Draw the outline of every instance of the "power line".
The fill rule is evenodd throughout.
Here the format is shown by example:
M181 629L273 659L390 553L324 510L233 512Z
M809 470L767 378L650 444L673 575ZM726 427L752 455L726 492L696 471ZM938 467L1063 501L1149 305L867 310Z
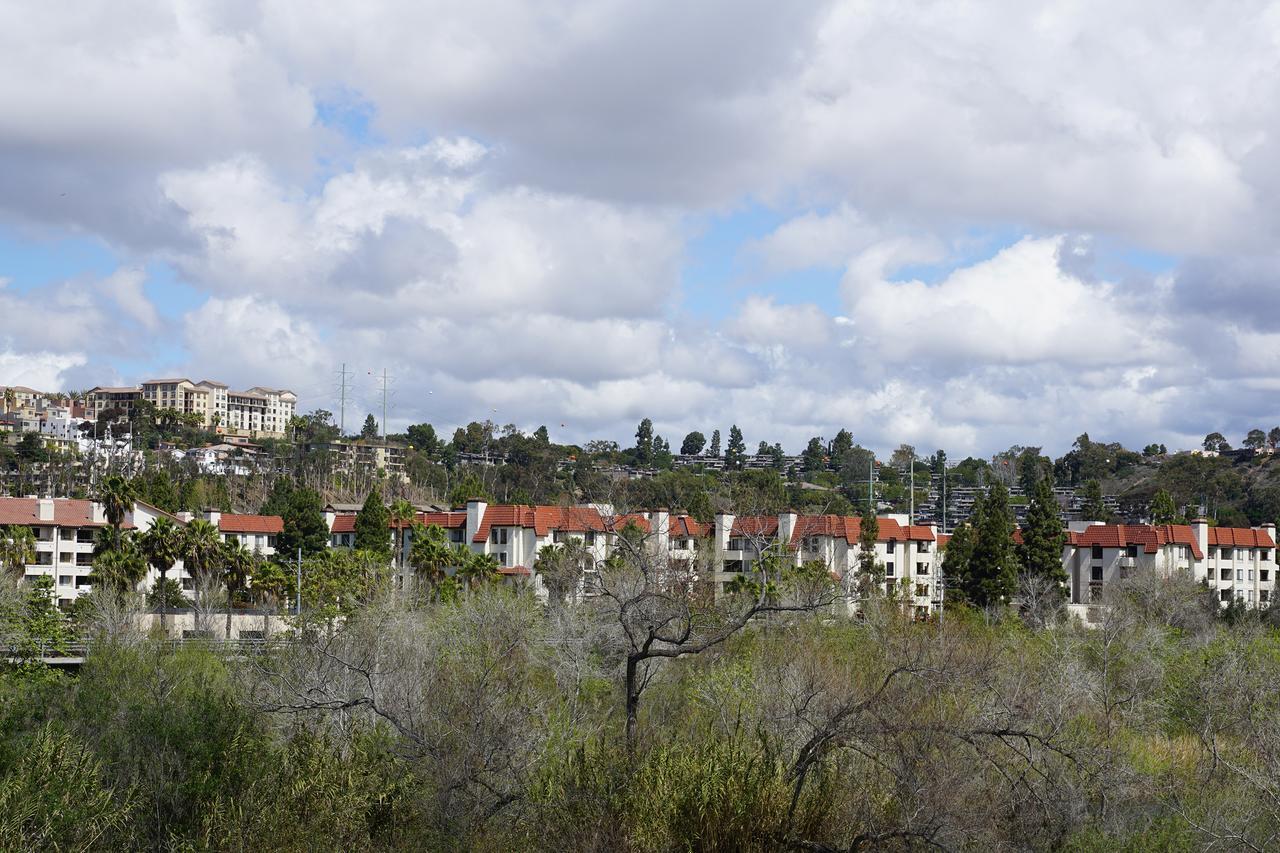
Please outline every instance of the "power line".
M345 436L345 414L347 391L347 379L348 375L354 376L354 371L349 372L346 368L346 362L341 364L340 373L340 435Z

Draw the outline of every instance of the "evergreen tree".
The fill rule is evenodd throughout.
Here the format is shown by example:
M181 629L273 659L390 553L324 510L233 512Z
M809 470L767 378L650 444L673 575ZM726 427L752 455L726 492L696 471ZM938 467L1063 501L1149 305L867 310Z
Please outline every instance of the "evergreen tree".
M534 439L545 446L550 444L550 439L548 430L546 426L542 425L536 429L533 435Z
M956 527L947 545L943 561L943 575L945 582L946 600L973 602L971 563L974 545L974 536L972 524L967 522Z
M372 414L368 414L361 429L360 438L364 440L372 440L377 439L379 433L377 421Z
M1013 549L1014 520L1008 503L1008 493L1001 483L992 483L983 501L980 520L975 526L974 545L969 567L973 603L980 607L1004 604L1011 598L1016 586L1017 561Z
M858 540L859 592L864 597L878 594L884 591L883 567L877 558L876 547L879 533L877 516L873 510L868 512L862 512Z
M644 418L637 427L635 453L637 461L641 464L648 464L652 459L654 448L654 437L652 421L648 418Z
M1022 561L1024 570L1030 577L1053 580L1064 593L1068 577L1062 566L1062 551L1065 539L1065 532L1060 521L1057 502L1048 479L1042 479L1037 483L1034 495L1028 508L1027 521L1023 529Z
M1160 489L1153 498L1150 507L1150 512L1153 524L1168 524L1183 523L1172 496L1165 489Z
M283 515L283 530L278 538L277 553L282 560L291 560L301 547L303 556L311 556L324 553L327 549L329 534L323 515L323 505L319 493L307 488L302 488L294 491L290 496L288 505Z
M830 452L830 461L838 471L848 459L853 449L853 437L850 431L846 429L840 429L831 443Z
M719 458L721 451L721 438L720 431L717 429L713 431L708 452L709 456L713 458Z
M736 424L731 426L725 457L726 468L732 470L741 470L744 462L746 445L743 434Z
M390 515L379 492L375 490L369 493L355 520L355 548L375 553L389 560L391 556L391 548L389 528Z
M802 455L802 462L805 473L813 473L823 470L826 466L826 449L821 438L815 436L809 440Z
M260 514L283 516L288 509L294 489L293 481L288 476L280 476L274 481L270 492L260 509Z
M706 445L706 438L700 431L692 431L686 435L681 445L680 452L683 455L696 455L701 453Z
M1099 481L1095 479L1091 479L1086 483L1084 500L1081 509L1081 519L1085 521L1107 521L1110 515L1105 505Z

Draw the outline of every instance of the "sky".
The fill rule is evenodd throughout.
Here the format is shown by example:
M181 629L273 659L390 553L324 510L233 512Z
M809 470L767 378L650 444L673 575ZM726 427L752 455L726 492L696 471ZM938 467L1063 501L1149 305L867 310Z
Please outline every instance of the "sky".
M1215 429L1237 443L1249 428L1280 425L1280 5L1254 2L834 2L546 0L296 2L289 1L0 3L0 384L79 389L173 375L295 390L302 409L339 410L340 370L347 369L347 429L382 411L381 372L387 371L389 430L427 420L446 432L473 419L549 428L554 441L630 440L641 417L676 446L687 431L742 427L748 443L780 441L790 451L847 427L865 447L986 455L1020 443L1060 454L1084 431L1095 440L1191 447Z

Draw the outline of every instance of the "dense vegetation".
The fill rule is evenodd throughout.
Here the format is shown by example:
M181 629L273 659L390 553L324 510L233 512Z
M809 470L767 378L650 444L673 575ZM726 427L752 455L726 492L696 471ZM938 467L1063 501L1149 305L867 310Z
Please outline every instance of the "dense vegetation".
M0 680L0 844L7 849L327 849L738 850L961 849L1195 849L1211 844L1267 850L1280 844L1280 638L1264 617L1235 613L1225 621L1198 586L1135 577L1116 589L1102 628L1088 631L1055 621L1035 631L1014 611L950 609L942 621L913 623L886 600L872 601L863 620L832 618L827 610L763 613L697 655L640 660L637 682L627 677L645 621L627 621L610 597L541 607L529 595L488 587L406 609L382 598L304 626L295 644L251 658L222 655L217 643L174 651L123 630L118 612L98 598L97 644L78 676L59 675L31 661L8 666ZM42 605L6 586L2 617L11 632L48 630ZM633 739L626 738L627 693L642 690ZM705 620L729 608L703 611L694 632L722 630Z

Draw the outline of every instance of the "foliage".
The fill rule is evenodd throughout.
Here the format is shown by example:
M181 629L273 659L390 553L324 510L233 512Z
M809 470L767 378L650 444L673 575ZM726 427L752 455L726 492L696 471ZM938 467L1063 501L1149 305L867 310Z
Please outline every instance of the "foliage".
M300 548L304 557L313 556L324 553L328 548L329 532L323 516L324 507L320 495L312 489L300 488L291 492L283 517L283 529L277 538L277 554L283 559L293 559Z
M392 548L389 534L390 514L379 491L375 489L369 493L355 520L354 546L358 549L384 555L390 561Z

